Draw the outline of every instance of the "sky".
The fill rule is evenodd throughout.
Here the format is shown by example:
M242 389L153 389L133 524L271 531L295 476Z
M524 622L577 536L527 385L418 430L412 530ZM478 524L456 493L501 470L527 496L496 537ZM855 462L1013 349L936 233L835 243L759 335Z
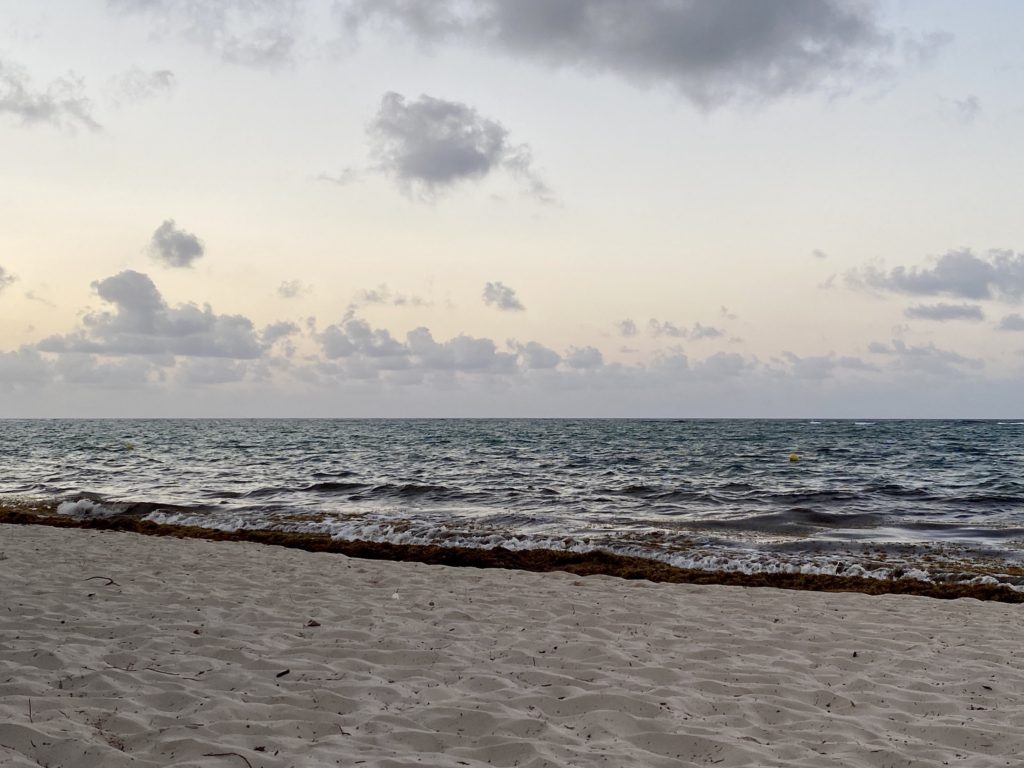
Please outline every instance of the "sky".
M1024 5L1008 0L190 0L0 0L0 417L593 417L1024 418L1024 51L1019 44Z

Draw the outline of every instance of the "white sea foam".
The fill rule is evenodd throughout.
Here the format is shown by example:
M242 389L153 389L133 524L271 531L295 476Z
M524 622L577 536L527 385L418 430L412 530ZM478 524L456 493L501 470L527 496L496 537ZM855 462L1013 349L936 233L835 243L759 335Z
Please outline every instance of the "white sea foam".
M103 518L110 517L116 514L116 511L88 499L81 499L74 501L65 501L59 504L56 513L78 519L95 518Z

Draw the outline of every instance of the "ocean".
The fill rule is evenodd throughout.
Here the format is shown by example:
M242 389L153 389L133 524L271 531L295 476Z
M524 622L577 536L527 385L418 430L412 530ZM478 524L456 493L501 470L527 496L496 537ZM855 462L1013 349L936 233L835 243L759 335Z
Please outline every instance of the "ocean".
M392 543L429 543L453 546L601 550L653 558L684 567L747 572L793 572L1009 583L1024 590L1024 421L600 420L231 420L0 420L0 507L31 502L77 517L129 514L155 521L221 529L270 528Z

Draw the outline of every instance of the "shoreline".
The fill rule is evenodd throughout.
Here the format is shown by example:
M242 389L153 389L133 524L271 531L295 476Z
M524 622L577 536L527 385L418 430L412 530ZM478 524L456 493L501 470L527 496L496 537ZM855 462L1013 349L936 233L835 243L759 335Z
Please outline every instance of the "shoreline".
M366 560L380 560L475 568L519 570L539 573L564 572L579 576L599 575L661 583L773 588L819 592L908 595L941 599L973 598L977 600L1024 604L1024 593L1001 584L938 583L911 578L884 579L799 573L745 573L682 568L651 559L614 554L598 550L582 553L545 549L508 550L374 542L361 540L339 540L324 534L297 533L273 530L239 530L230 532L192 526L162 524L127 516L80 519L15 509L0 509L0 525L36 525L60 528L126 532L152 536L225 542L245 542L322 553L338 554Z

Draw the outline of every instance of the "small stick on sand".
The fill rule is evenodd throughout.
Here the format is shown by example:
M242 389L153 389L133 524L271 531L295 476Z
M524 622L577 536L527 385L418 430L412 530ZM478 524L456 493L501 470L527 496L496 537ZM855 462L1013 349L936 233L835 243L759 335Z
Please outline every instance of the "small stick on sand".
M103 576L93 576L86 579L83 581L98 580L105 580L107 583L103 586L110 586L112 585L117 586L121 586L121 585L109 577Z
M226 752L222 753L206 753L202 756L217 757L225 757L234 756L239 758L244 761L249 768L252 768L252 765L248 759L242 755L236 752Z

